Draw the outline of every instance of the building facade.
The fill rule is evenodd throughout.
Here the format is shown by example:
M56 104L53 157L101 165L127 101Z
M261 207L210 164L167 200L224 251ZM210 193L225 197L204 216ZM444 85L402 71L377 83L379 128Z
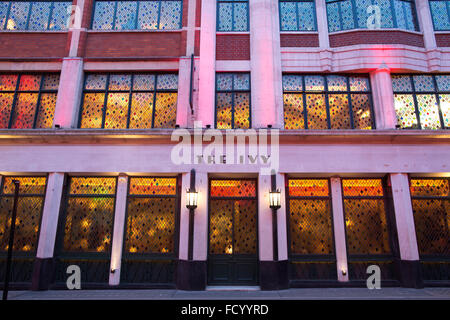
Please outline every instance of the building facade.
M117 287L177 288L198 291L214 285L251 285L266 290L294 287L364 286L374 264L380 270L382 285L412 287L450 285L450 0L166 0L112 1L96 0L41 1L0 1L0 279L4 277L15 192L15 181L19 181L12 275L13 286L37 290L65 287L73 265L80 267L82 288ZM271 207L269 199L281 193L278 208ZM197 203L193 208L185 205L195 190Z

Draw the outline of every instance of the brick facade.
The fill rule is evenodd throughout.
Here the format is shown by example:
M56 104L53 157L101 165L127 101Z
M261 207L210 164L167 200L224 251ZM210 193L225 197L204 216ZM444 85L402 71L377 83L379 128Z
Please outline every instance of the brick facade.
M222 34L218 34L216 38L216 60L250 60L250 34L232 34L228 35Z
M338 47L362 44L395 44L408 45L420 47L424 47L423 35L401 31L383 31L385 30L377 31L371 31L373 30L365 31L358 30L354 31L345 32L334 34L330 34L329 38L331 47Z

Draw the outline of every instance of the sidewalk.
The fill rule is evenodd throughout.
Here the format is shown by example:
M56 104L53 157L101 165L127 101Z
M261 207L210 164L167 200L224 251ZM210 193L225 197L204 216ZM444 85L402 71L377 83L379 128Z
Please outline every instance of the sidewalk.
M196 291L166 290L71 290L45 291L10 291L8 295L8 300L374 300L450 300L450 288L428 288L417 290L418 289L396 288L383 288L379 290L370 290L363 288L317 288L311 289L292 289L276 291L242 290L218 290Z

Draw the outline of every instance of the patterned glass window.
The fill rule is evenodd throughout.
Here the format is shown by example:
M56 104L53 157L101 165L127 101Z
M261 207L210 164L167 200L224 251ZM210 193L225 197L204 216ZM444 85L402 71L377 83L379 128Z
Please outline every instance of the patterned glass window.
M343 179L342 181L347 241L347 248L349 256L362 255L371 255L390 254L390 248L387 222L384 198L383 184L381 179Z
M46 189L46 177L3 177L0 193L0 252L5 252L8 250L9 238L9 232L11 225L11 217L13 208L15 189L14 180L18 180L20 184L17 211L13 250L17 252L30 253L36 252L37 248L39 230Z
M334 255L333 231L332 221L331 202L329 188L329 181L326 179L288 179L288 186L289 224L290 250L291 255Z
M126 233L124 250L125 254L150 254L155 253L174 254L176 246L176 225L177 203L177 178L163 177L131 177L129 183L129 188L127 210L127 214Z
M112 229L115 205L116 181L116 177L71 177L69 181L65 212L63 247L63 252L106 253L110 251L111 245Z
M0 74L0 128L26 129L39 128L51 128L53 125L53 120L56 103L57 92L59 83L59 74Z
M68 22L71 11L72 1L63 1L0 1L0 30L68 30Z
M434 30L439 31L450 31L450 0L429 0L430 7L434 26Z
M354 76L330 75L325 76L317 75L283 75L284 117L285 125L285 129L374 129L374 123L372 112L370 86L370 82L368 76Z
M392 75L392 83L394 94L394 102L396 111L398 127L406 129L445 129L450 127L450 75Z
M326 0L327 4L327 10L329 32L354 29L390 29L394 28L417 31L419 30L414 2L414 0Z
M244 128L251 128L250 86L250 75L247 73L218 73L216 76L216 128L221 129Z
M217 0L217 31L249 31L249 5L248 0Z
M439 179L429 178L418 178L416 179L411 179L410 187L415 225L419 252L421 256L427 256L437 255L450 257L450 179L446 178Z
M316 18L314 0L279 0L280 23L281 31L316 31Z
M166 30L181 29L182 25L182 0L164 0L142 1L110 1L95 1L94 15L92 25L92 29L101 30Z
M174 74L88 74L85 79L83 101L81 111L79 128L129 129L173 128L176 123L177 96L178 76Z

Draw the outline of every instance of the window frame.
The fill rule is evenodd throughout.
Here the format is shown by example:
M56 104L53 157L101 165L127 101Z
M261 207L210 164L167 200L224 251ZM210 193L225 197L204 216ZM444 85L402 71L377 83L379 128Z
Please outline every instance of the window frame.
M441 128L435 130L450 130L450 124L449 127L445 127L445 123L442 112L439 96L441 94L448 94L450 97L450 91L441 91L439 90L435 76L448 76L450 79L450 74L437 74L415 73L417 74L409 73L392 73L391 76L391 82L392 80L392 76L408 76L412 87L412 91L396 91L392 88L394 99L394 106L395 104L395 94L406 95L412 95L414 103L414 107L417 123L417 127L407 128L403 128L400 126L400 130L432 130L434 129L426 129L422 128L419 109L418 104L417 95L434 95L436 99L438 110L440 124ZM436 91L416 91L414 80L413 76L422 76L420 75L432 76L434 86ZM397 124L398 126L398 120L396 117ZM397 118L397 112L395 112L396 116Z
M220 130L241 129L246 130L252 128L252 115L251 92L251 72L216 72L215 77L215 92L214 115L214 128ZM218 94L221 93L232 93L231 112L231 128L224 129L220 128L217 128L217 108ZM249 128L235 128L235 102L234 95L237 93L248 93L249 97L249 114L248 118L249 122ZM233 76L232 85L232 90L217 90L217 78L218 74L230 74ZM249 78L249 90L234 90L234 78L236 74L248 74Z
M250 0L210 0L213 1L217 1L216 4L216 32L225 32L223 33L232 32L242 32L246 33L250 31ZM222 3L228 3L232 4L239 3L246 3L247 5L247 25L246 30L235 30L234 27L235 22L234 11L234 4L232 7L232 23L231 21L232 26L231 30L220 30L219 27L220 21L219 8L219 4L221 4Z
M157 93L176 93L178 98L178 81L177 84L177 89L157 89L158 79L158 75L165 75L169 74L176 75L179 81L179 74L175 72L101 72L87 72L84 76L81 101L78 116L78 120L77 129L88 129L105 130L105 124L107 109L108 93L128 93L129 99L127 113L127 124L126 128L106 128L106 130L140 130L163 129L174 129L172 128L154 128L155 121ZM133 93L153 93L152 123L151 128L129 128L130 124L130 113L132 105L132 97ZM102 114L102 124L100 128L82 128L81 126L83 118L82 116L84 108L85 94L88 93L99 93L105 95L103 103ZM154 86L153 90L133 90L134 80L135 75L150 74L155 76ZM110 91L109 87L111 75L130 75L130 90L114 90ZM86 90L86 82L89 75L97 75L103 74L106 75L105 89L90 89ZM176 107L176 113L178 108L178 103Z
M333 33L349 31L358 30L372 30L365 27L360 26L358 22L357 8L355 0L326 0L325 5L326 14L327 18L328 30L329 33ZM393 26L392 28L386 28L374 29L377 30L390 30L394 29L399 30L411 32L420 32L421 28L418 17L416 5L414 0L389 0L390 4L390 8L392 12ZM341 27L337 30L330 30L330 25L328 21L328 5L334 3L341 3L345 1L350 1L352 5L352 17L354 28L344 29ZM407 2L412 4L413 10L412 14L413 18L412 24L414 25L414 30L407 29L401 28L398 25L397 17L395 9L395 1ZM338 5L338 15L339 25L342 26L342 18L341 5ZM404 8L402 8L403 13L405 14Z
M298 32L318 32L317 20L316 1L314 0L278 0L279 23L279 28L280 32L293 32L291 33ZM297 29L295 30L283 30L282 26L281 7L281 3L283 3L284 2L291 2L298 3L300 2L313 3L313 9L314 25L314 29L312 30L301 30L299 24L299 18L300 14L298 10L298 6L296 6L296 15Z
M37 122L39 116L41 104L41 100L42 94L56 94L56 99L58 95L58 89L43 89L44 80L47 75L57 75L60 77L60 73L56 72L26 72L12 73L8 72L6 73L0 73L3 75L17 75L17 79L16 86L14 90L15 91L9 90L0 91L0 94L13 94L13 97L11 109L9 117L8 128L0 128L0 130L12 129L15 130L24 130L45 129L49 128L36 128ZM35 106L34 113L35 111L34 117L33 124L31 128L12 128L14 115L16 110L17 98L20 93L29 94L38 94L37 98L37 102ZM39 91L31 90L19 90L21 78L24 75L40 75ZM54 115L53 113L52 128L54 124ZM59 82L61 80L59 77Z
M111 0L94 0L92 6L92 11L90 25L90 30L97 31L115 32L128 31L146 31L150 32L161 31L180 31L183 27L183 0L121 0L117 1ZM177 29L165 29L159 28L160 21L161 15L161 3L166 1L169 2L181 2L180 13L180 21L179 25ZM138 28L139 10L139 2L159 2L158 11L158 15L157 19L158 23L158 28L154 29L142 29ZM115 29L115 27L117 16L117 8L119 2L136 2L137 4L136 11L134 17L134 29ZM96 6L98 2L114 2L114 12L112 18L111 25L111 29L94 29L95 13Z
M284 75L302 76L302 91L285 91L283 84L282 83L283 105L283 121L285 121L284 110L284 94L301 94L303 99L303 110L302 112L304 124L304 129L285 129L285 122L283 128L285 130L362 130L367 131L376 130L376 122L372 95L373 93L371 80L369 76L365 74L342 74L338 73L326 74L290 73L282 73L282 79ZM306 105L307 101L306 96L309 94L323 94L325 98L325 105L327 117L327 129L308 129L308 117ZM351 128L337 129L331 129L330 106L328 96L331 95L346 95L348 100L348 107L350 124ZM368 95L369 99L368 100L370 107L371 129L359 129L355 127L351 95L353 94L361 94ZM324 91L305 91L305 76L321 76L324 80ZM346 78L347 91L328 91L328 82L327 80L329 76L342 76ZM350 91L350 77L364 76L369 81L369 91Z

